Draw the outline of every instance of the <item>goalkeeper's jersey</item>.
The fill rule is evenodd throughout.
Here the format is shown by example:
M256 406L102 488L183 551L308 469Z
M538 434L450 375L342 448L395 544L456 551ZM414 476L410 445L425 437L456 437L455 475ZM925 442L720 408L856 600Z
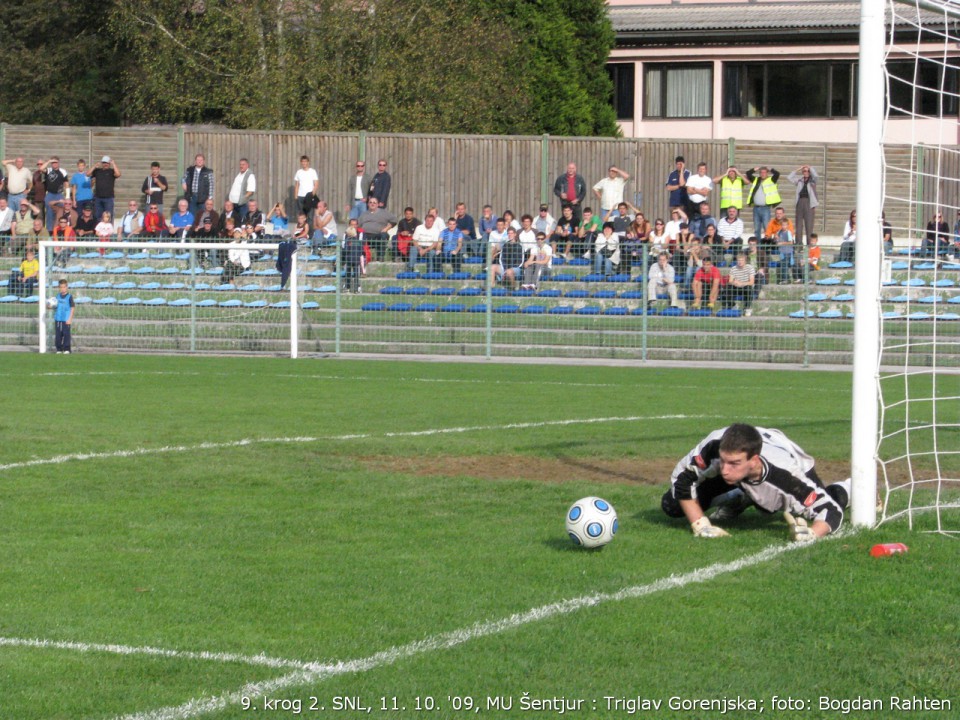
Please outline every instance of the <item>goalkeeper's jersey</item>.
M744 481L737 484L760 508L769 512L788 511L796 515L802 515L810 520L821 520L829 524L832 532L839 528L843 518L843 509L826 492L814 469L814 459L779 430L756 427L764 441L760 452L762 467L760 479L753 481ZM726 428L715 430L677 464L671 478L675 499L696 499L698 486L706 481L720 476L719 444Z

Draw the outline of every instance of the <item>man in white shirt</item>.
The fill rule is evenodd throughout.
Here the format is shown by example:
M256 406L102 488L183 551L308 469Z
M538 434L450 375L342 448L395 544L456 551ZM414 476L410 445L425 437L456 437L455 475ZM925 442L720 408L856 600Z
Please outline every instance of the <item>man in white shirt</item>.
M538 233L543 233L548 236L552 234L556 226L556 220L549 214L549 205L544 204L540 205L538 216L533 220L533 230Z
M553 250L550 244L546 242L546 234L537 231L536 240L536 245L528 254L524 264L524 282L520 289L529 290L536 290L541 279L549 275L552 264Z
M12 234L11 227L15 213L8 206L7 197L0 197L0 254L5 253L5 246L9 240Z
M723 241L722 246L724 254L738 252L742 246L742 239L744 231L744 225L742 219L740 219L737 208L731 206L727 208L727 214L717 224L717 233Z
M117 224L117 240L120 241L126 238L138 236L141 232L144 217L139 208L139 204L136 200L128 202L128 208Z
M319 177L317 173L310 165L310 158L304 154L300 159L300 168L295 175L295 195L297 200L298 210L306 215L309 220L315 207L313 200L317 195L319 187Z
M648 291L648 307L655 303L659 294L666 293L670 300L671 307L677 307L678 296L675 281L675 271L673 267L668 261L668 254L664 252L659 252L656 263L652 265L649 272Z
M3 160L2 164L6 167L6 185L8 193L8 206L15 211L19 206L21 200L26 198L28 190L32 187L32 173L29 168L24 166L24 159L21 155L12 160Z
M319 201L316 211L313 223L314 235L314 239L328 245L336 243L338 228L333 214L328 208L326 201Z
M423 223L415 229L409 249L409 270L415 270L418 256L423 256L427 258L428 268L432 269L436 266L439 248L440 228L436 223L436 217L428 213Z
M533 218L528 214L521 215L521 229L519 233L519 238L525 255L536 247L536 231L533 227Z
M707 173L707 164L702 162L697 166L697 174L691 176L687 179L686 184L689 201L689 205L695 213L698 212L701 203L709 201L709 195L713 188L713 180Z
M593 186L594 193L599 202L601 217L606 217L610 210L615 210L624 199L624 185L630 179L630 175L612 164L608 171L608 177L602 179Z
M241 210L241 220L243 220L248 201L255 198L257 187L255 175L250 168L247 158L241 158L239 162L239 171L232 183L227 199L237 208Z
M491 257L496 255L499 251L500 247L507 241L507 222L505 218L501 217L497 219L495 230L490 232L489 239L489 243L491 247Z
M371 176L365 173L365 162L359 159L356 163L356 169L355 176L352 176L349 183L349 193L348 197L349 201L344 210L349 213L349 219L356 219L367 210L367 203L368 191L371 181Z

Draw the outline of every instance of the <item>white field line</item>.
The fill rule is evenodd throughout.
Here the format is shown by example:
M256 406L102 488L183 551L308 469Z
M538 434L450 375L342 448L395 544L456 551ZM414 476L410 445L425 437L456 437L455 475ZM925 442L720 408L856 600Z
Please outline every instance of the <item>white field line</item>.
M526 429L544 427L588 424L685 419L692 417L687 415L602 417L486 425L436 428L413 431L370 433L359 433L313 437L309 436L265 438L249 438L232 441L199 443L192 445L181 445L100 452L76 453L4 464L0 465L0 471L4 471L39 466L64 464L68 462L146 456L162 454L182 453L240 447L261 444L268 444L333 442L375 438L401 438L514 429Z
M0 647L20 647L24 648L65 650L83 653L102 653L131 656L141 656L167 658L182 660L199 660L223 663L233 663L266 667L285 670L302 669L312 669L314 664L270 657L263 654L255 655L246 655L230 653L198 652L173 650L146 646L129 646L114 644L103 644L23 638L0 637Z
M317 683L335 676L364 672L391 665L408 658L461 645L473 640L503 633L526 625L607 603L632 599L708 581L722 575L732 573L767 562L791 550L803 547L798 542L771 547L728 563L720 563L679 575L666 577L648 584L628 587L612 593L596 593L538 607L497 620L480 622L467 627L387 649L364 658L330 664L315 664L269 680L249 683L238 689L225 694L191 699L180 705L124 715L115 720L187 720L240 704L244 698L258 699L263 696L271 696L291 688Z

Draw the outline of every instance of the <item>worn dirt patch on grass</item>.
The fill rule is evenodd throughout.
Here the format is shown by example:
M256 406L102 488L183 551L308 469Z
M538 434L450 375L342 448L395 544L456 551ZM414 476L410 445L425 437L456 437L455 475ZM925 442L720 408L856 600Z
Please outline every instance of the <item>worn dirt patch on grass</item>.
M420 457L366 456L358 459L368 468L379 471L429 477L469 477L494 480L519 479L556 483L583 480L605 483L645 485L667 485L678 459L655 458L641 461L633 458L610 459L569 457L543 458L520 455L503 455L499 456L432 456ZM849 475L848 464L834 461L817 464L818 473L825 483L841 480Z

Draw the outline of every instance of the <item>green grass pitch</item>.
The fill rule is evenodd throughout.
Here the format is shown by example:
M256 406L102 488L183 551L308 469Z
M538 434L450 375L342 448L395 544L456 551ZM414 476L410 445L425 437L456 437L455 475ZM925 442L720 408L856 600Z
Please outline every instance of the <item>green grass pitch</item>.
M14 720L309 717L486 718L750 718L949 718L960 710L957 540L893 525L789 549L783 521L748 512L723 541L696 540L685 526L662 517L658 504L673 464L708 431L740 419L782 429L817 458L826 480L843 479L849 446L850 380L846 373L354 361L5 354L0 363L6 398L0 456L0 717ZM620 534L601 551L579 551L564 537L563 514L575 498L598 494L613 503L620 517ZM868 557L870 545L906 541L910 553L882 560ZM906 701L926 702L926 709L904 711Z

